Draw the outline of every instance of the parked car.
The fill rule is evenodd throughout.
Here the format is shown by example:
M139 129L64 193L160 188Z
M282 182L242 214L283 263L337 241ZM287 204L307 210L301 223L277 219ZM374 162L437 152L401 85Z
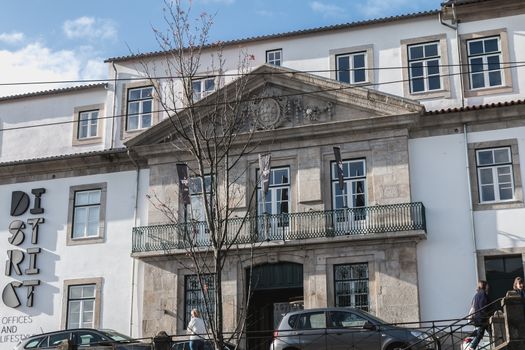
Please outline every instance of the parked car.
M419 330L396 326L390 324L364 311L353 308L319 308L291 312L285 315L274 333L274 337L269 350L344 350L348 349L361 350L397 350L409 348L413 350L431 350L439 349L439 342L430 335Z
M68 341L72 344L74 349L103 349L128 350L152 350L151 344L143 343L112 330L106 329L97 330L97 329L82 328L80 329L72 329L45 333L34 335L23 340L15 347L15 350L38 349L44 348L47 349L55 349L64 341Z
M185 340L181 341L178 341L174 342L171 348L171 350L190 350L189 344L189 340ZM214 348L213 343L209 341L205 341L204 346L204 350L214 350ZM235 346L232 344L226 343L224 347L224 350L235 350Z

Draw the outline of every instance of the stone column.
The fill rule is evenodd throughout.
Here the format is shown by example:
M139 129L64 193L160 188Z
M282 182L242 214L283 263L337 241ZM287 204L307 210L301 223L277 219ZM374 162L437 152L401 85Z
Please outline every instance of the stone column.
M520 350L525 349L525 313L524 304L525 300L518 296L513 292L508 292L506 297L502 301L502 305L505 317L505 335L506 343L499 346L495 349Z

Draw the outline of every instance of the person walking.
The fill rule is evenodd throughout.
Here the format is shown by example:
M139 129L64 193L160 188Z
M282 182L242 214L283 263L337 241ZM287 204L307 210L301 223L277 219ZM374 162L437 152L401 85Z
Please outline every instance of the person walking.
M472 323L476 328L474 332L475 337L467 349L472 350L476 349L479 343L483 337L485 332L488 328L489 324L489 311L487 307L489 303L488 294L488 282L481 280L478 281L477 290L472 302L473 311L472 318Z
M196 309L191 309L191 319L187 327L187 330L190 335L190 343L189 341L190 350L204 350L204 336L207 331L203 320L199 316L199 311Z
M520 277L516 277L513 284L513 289L517 294L523 298L525 298L525 292L523 279Z

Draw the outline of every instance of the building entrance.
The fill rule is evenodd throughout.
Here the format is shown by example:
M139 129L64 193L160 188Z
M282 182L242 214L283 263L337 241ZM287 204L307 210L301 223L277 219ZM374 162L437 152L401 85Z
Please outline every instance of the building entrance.
M279 323L283 314L292 310L302 308L303 302L303 266L300 264L284 262L286 263L268 264L260 265L253 267L250 279L250 270L247 268L247 283L251 283L251 289L248 284L246 290L251 290L251 294L246 323L247 337L247 345L249 350L268 350L273 332Z

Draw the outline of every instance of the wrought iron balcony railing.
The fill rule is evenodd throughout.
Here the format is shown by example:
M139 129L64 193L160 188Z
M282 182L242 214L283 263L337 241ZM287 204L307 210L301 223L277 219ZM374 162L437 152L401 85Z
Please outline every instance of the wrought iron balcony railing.
M245 219L239 218L230 219L227 223L231 241L238 244L246 244L258 242L279 240L286 241L353 235L372 235L380 233L419 230L426 231L425 208L421 202L385 205L324 211L310 211L306 212L253 216ZM187 248L191 246L203 247L210 246L209 232L205 222L190 222L184 223L156 225L133 228L133 239L132 252L160 251Z

